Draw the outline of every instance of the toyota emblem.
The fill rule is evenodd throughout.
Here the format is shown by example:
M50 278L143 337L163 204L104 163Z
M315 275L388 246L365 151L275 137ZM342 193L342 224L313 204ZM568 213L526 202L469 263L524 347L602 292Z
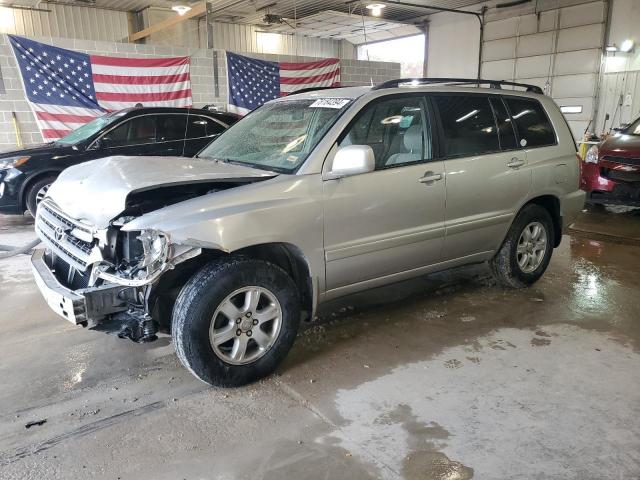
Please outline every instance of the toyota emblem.
M64 228L62 227L56 227L54 232L54 236L57 242L58 241L62 241L62 240L65 236L66 233Z

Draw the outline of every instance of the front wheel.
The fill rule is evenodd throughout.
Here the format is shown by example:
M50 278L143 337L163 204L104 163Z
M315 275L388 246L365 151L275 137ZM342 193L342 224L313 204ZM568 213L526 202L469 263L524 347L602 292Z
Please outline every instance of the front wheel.
M52 183L56 180L56 176L51 176L38 180L29 187L26 197L26 205L30 214L35 218L38 204L44 199Z
M491 268L494 276L502 285L513 288L521 288L533 284L542 276L549 264L553 250L554 228L552 219L547 209L535 204L531 204L524 207L516 217L502 246L490 263Z
M240 386L257 380L272 373L290 350L297 334L300 320L300 306L296 288L291 278L278 266L264 261L238 257L208 263L192 277L181 290L173 310L172 335L177 355L183 365L202 381L211 385L222 386Z

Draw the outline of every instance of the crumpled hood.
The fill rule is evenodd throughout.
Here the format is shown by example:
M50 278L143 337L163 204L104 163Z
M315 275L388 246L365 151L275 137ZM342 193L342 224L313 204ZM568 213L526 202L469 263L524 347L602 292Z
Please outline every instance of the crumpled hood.
M71 167L62 172L46 194L61 210L75 219L84 220L98 228L104 228L119 214L125 209L128 194L153 189L157 187L204 182L269 178L278 175L272 172L197 158L173 157L138 157L116 156L91 161Z

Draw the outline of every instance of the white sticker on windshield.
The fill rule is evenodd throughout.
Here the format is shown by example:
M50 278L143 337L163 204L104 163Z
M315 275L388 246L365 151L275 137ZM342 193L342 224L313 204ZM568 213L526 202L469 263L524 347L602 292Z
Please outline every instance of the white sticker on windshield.
M351 101L349 99L339 98L322 98L324 99L319 99L313 102L309 107L318 108L329 108L340 109Z

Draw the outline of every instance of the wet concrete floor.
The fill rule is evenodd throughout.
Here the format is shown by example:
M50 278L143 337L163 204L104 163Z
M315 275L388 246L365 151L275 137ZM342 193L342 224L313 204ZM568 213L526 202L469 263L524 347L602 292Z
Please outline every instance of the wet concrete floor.
M150 345L140 345L72 326L50 313L32 281L26 256L0 261L0 479L13 479L379 479L461 480L466 479L631 479L640 477L640 250L633 240L640 218L634 210L587 211L572 236L565 236L542 280L528 290L512 291L496 287L484 266L467 267L356 295L323 307L319 320L306 327L278 374L243 389L209 389L181 368L166 337ZM20 244L32 238L32 223L24 218L0 217L0 244ZM591 234L587 226L610 223L613 227ZM602 214L620 218L626 227L610 218L598 220ZM43 424L25 428L29 422L44 420Z

